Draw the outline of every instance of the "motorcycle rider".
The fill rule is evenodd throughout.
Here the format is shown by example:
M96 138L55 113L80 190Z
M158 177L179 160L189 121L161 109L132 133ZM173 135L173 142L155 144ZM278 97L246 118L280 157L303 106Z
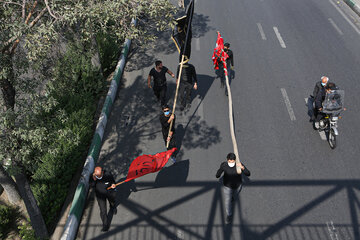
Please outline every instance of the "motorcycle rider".
M319 127L319 122L324 116L324 114L320 112L323 110L322 104L325 99L326 93L330 93L332 90L336 90L337 88L335 84L333 83L327 83L325 87L321 88L316 95L315 102L315 112L317 112L315 122L315 128L318 129Z
M320 90L325 89L325 88L329 81L329 78L325 76L322 76L320 81L317 82L314 88L313 92L313 96L314 102ZM313 113L311 117L311 119L313 122L316 118L318 112L316 111L316 107L314 112L313 110Z

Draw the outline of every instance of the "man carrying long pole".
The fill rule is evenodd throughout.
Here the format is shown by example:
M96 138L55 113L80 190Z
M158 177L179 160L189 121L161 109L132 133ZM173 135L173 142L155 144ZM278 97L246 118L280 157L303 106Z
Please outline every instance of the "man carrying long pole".
M180 66L175 95L172 114L175 112L179 89L181 76L183 68L183 64L189 61L190 57L191 47L191 37L192 39L191 25L194 9L194 2L195 1L191 0L186 11L186 16L180 18L176 20L177 24L175 31L172 36L173 39L177 48L180 53L181 58L180 62ZM171 132L173 121L171 121L167 140L171 139ZM169 146L169 140L167 142L167 149Z
M219 64L224 66L223 67L225 78L226 86L228 94L229 116L230 128L231 138L232 140L234 153L236 157L236 169L238 174L241 174L243 166L239 159L239 155L238 151L237 142L235 136L233 118L232 97L231 91L229 83L227 66L226 61L226 60L229 56L228 55L224 50L224 43L223 39L220 34L220 32L216 32L218 33L216 44L212 58L213 61L215 66L215 69L219 69Z

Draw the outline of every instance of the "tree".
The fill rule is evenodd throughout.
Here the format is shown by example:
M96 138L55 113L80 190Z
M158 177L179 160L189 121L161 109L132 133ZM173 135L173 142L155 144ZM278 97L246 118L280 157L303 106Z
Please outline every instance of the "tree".
M148 42L155 39L155 35L149 34L154 28L160 31L165 30L172 23L174 7L166 0L98 0L89 1L85 0L69 1L43 0L16 0L10 1L0 0L0 85L1 91L0 128L0 160L3 165L0 169L0 182L12 203L19 204L19 194L24 201L33 227L37 236L41 238L48 237L47 230L36 200L31 190L29 181L34 170L42 163L38 161L38 156L49 151L49 143L52 139L51 129L46 126L41 126L39 119L33 118L37 107L44 109L53 104L53 100L46 97L46 86L56 74L53 69L54 63L70 43L78 47L79 54L87 52L94 56L99 55L95 39L98 34L103 34L114 39L119 45L126 37L137 39L141 42ZM146 24L146 28L137 28L131 25L131 19L139 16L145 16L150 20ZM16 187L14 181L12 175L16 181Z

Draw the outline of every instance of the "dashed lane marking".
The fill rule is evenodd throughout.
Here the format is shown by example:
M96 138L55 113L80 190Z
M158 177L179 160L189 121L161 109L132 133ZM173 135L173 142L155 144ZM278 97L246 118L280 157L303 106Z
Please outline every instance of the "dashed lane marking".
M273 27L275 33L282 48L286 48L285 42L284 42L283 38L282 38L280 33L277 27Z
M257 26L261 36L263 40L267 40L267 39L263 30L261 23L257 23Z
M328 18L329 21L336 30L340 35L343 35L343 32L341 30L331 18Z
M295 114L294 116L294 112L291 106L291 104L286 91L284 88L281 88L281 92L285 102L286 107L288 111L290 118L291 121L295 121L296 119Z

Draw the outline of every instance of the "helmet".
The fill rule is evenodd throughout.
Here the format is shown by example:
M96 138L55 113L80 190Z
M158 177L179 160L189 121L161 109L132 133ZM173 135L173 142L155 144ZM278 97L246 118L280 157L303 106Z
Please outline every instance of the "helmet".
M322 86L326 86L329 80L329 78L325 76L322 76L321 79L321 84Z

